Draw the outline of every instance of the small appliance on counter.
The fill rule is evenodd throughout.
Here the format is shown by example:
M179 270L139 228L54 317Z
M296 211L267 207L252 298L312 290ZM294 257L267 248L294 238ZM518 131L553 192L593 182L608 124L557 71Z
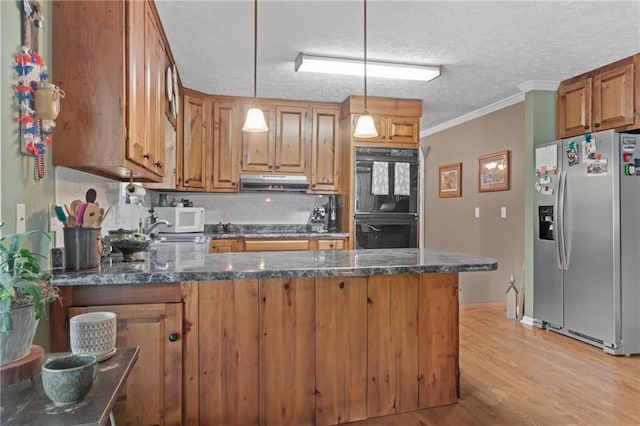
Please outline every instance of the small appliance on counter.
M157 219L165 219L174 225L170 227L164 225L158 225L157 230L161 233L204 233L205 211L203 207L155 207L154 210L157 215Z
M309 225L309 232L322 232L326 231L325 227L326 223L325 224L326 214L324 206L315 205L311 212L310 216Z
M327 216L326 225L326 229L330 232L336 232L338 229L338 216L336 196L331 194L329 197L329 201L326 206Z

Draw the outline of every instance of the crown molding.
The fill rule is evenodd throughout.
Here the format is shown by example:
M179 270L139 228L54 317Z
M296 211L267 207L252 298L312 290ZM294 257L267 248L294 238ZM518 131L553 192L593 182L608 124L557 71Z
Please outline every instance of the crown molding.
M515 104L524 101L525 98L524 93L518 93L509 97L466 114L454 119L430 128L424 130L420 132L420 138L426 137L464 123L491 113Z
M457 118L424 130L420 132L420 138L432 135L466 122L483 116L525 100L525 93L535 90L552 91L557 91L559 85L558 81L531 80L516 86L521 92L494 103L486 106L479 109L463 115Z
M517 87L521 92L526 93L530 91L536 90L551 91L557 91L560 82L558 81L531 80L518 85Z

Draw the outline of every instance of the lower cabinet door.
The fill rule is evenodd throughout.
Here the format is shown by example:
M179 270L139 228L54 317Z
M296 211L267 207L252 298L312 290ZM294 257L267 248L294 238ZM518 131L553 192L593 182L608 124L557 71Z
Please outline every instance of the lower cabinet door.
M120 395L114 409L117 424L156 425L182 424L182 326L183 312L181 303L160 303L156 304L108 305L69 308L69 317L88 312L107 311L115 313L117 318L117 336L116 347L140 346L138 359L126 382L125 395Z

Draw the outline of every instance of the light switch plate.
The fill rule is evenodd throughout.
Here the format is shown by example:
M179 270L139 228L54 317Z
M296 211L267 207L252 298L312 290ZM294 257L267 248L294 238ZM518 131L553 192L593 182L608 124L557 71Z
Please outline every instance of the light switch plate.
M479 207L475 207L475 218L479 218L480 216L480 209Z
M501 207L501 210L500 215L502 219L506 219L507 217L507 208L505 207Z

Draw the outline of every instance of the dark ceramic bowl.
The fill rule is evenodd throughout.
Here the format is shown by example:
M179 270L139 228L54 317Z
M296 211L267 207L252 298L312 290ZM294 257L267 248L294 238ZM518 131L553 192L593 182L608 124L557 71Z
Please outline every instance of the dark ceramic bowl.
M58 405L65 405L75 403L81 401L89 392L94 382L97 371L97 360L95 356L91 355L70 355L47 361L42 368L42 379L44 392L52 401Z

